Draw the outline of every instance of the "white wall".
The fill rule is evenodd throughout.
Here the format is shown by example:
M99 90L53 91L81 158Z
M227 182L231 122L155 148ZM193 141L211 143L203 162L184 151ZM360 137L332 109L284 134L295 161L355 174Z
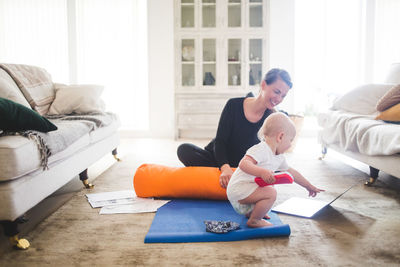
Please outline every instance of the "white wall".
M147 136L156 137L174 138L174 33L173 0L148 0L148 73L149 79L148 84L149 88L150 112L150 130Z
M294 53L295 7L295 0L270 0L269 21L270 25L269 48L269 68L282 68L288 71L292 78L294 77ZM293 92L290 92L286 98L279 107L280 108L290 113L293 112L294 107L293 102ZM296 81L293 80L295 90Z

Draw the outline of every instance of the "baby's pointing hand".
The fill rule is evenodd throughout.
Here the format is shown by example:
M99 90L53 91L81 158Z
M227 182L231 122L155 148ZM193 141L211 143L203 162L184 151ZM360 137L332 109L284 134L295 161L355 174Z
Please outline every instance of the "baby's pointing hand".
M320 189L312 185L309 186L305 189L307 189L309 193L309 197L314 197L318 194L317 193L323 192L326 190Z

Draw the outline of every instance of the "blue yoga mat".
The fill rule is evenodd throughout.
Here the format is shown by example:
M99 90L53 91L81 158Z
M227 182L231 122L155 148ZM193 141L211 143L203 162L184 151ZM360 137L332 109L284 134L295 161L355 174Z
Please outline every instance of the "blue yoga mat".
M270 221L274 226L259 228L250 228L246 226L247 218L236 213L228 201L190 200L173 200L157 210L151 226L144 240L145 243L170 243L193 242L205 242L234 241L258 238L284 236L290 236L290 228L288 224L283 224L276 213L272 212L269 213ZM240 224L240 229L223 234L219 234L206 232L204 220L229 221L233 221Z

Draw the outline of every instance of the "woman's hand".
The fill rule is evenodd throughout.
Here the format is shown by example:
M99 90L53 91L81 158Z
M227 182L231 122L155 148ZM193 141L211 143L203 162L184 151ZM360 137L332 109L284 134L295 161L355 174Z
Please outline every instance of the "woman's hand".
M230 164L225 164L219 169L221 169L220 182L221 187L226 188L231 177L233 173L233 171L229 165Z
M274 176L274 173L271 171L267 169L263 169L263 170L260 177L267 183L269 184L273 184L276 180Z

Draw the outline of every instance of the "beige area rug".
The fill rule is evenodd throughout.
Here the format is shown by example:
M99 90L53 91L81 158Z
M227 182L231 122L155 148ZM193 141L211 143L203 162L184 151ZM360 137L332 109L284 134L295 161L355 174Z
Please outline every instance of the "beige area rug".
M86 189L76 193L74 197L26 235L32 245L28 251L14 251L10 249L0 260L0 266L28 265L74 266L89 265L112 266L116 265L133 266L190 266L194 265L209 266L390 266L398 266L400 262L400 198L397 178L387 177L372 187L366 187L361 183L343 196L314 219L304 219L280 214L282 222L290 224L292 232L289 238L272 238L233 242L162 244L144 244L144 239L155 213L138 214L98 215L99 210L91 208L85 197ZM125 155L122 162L113 165L95 180L96 188L91 192L101 192L128 189L132 188L132 178L136 168L144 162L166 164L178 167L179 163L175 155L177 143L172 141L147 141L134 141L130 146L125 146ZM329 199L335 196L354 183L367 178L366 174L329 156L323 161L317 160L318 147L305 144L288 157L288 161L316 185L327 190L319 199ZM306 190L296 185L277 185L279 203L292 196L306 197Z

